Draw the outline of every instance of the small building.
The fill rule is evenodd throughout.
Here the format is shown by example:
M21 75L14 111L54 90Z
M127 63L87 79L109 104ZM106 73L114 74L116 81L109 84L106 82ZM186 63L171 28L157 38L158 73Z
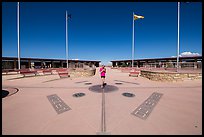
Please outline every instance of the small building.
M169 57L167 58L155 58L141 59L137 59L133 61L134 65L132 66L137 67L167 67L169 65L173 66L171 67L176 67L177 61L177 57ZM186 65L191 66L195 68L202 68L202 56L188 56L184 57L179 57L179 61L180 67L184 67ZM132 60L114 60L116 61L111 61L112 63L112 67L131 67L132 65Z
M63 59L53 59L35 58L20 58L20 61L21 69L28 68L66 68L67 66L67 60ZM83 68L84 66L95 67L99 67L99 63L102 61L98 61L82 60L68 60L69 69L70 68ZM2 57L2 69L18 69L18 58L16 57Z

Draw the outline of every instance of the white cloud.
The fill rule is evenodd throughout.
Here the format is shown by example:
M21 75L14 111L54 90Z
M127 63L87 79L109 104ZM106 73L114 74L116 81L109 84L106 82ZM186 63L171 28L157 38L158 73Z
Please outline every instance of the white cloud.
M178 56L181 57L194 56L200 56L200 54L198 53L184 52L183 52ZM176 56L170 56L173 57L178 57Z
M185 52L184 52L180 54L182 55L180 56L200 56L200 54L198 53Z

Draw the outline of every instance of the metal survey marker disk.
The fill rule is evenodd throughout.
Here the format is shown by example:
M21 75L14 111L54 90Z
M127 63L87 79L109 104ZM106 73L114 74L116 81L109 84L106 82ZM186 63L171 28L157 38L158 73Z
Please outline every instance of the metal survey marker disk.
M66 111L71 110L71 108L59 97L55 94L51 95L47 96L47 97L49 101L50 102L57 113L60 114Z
M127 97L134 97L135 95L136 94L125 92L121 94L124 96Z
M85 96L85 93L77 93L73 94L73 97L80 97Z
M131 113L132 114L144 120L147 119L148 115L149 116L153 109L156 105L162 96L164 94L155 92L153 93L152 94L152 95L147 98L142 104Z

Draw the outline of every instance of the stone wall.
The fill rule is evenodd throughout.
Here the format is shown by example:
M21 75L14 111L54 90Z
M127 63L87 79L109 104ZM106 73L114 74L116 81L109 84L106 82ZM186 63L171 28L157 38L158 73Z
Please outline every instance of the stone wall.
M73 69L69 71L70 78L71 77L81 77L94 76L96 71L96 69Z
M198 79L202 79L202 72L198 73L184 73L168 72L157 72L149 71L141 70L141 75L139 76L145 77L151 80L156 81L168 81L172 82L177 81L181 81L191 79L189 80Z

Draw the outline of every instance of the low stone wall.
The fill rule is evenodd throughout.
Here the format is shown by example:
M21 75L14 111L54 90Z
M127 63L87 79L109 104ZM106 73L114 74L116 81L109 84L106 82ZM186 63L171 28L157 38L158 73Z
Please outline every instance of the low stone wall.
M163 82L167 81L172 82L177 81L181 81L191 79L189 80L198 79L202 79L202 72L198 73L184 73L168 72L159 72L149 71L141 70L141 75L139 76L145 77L151 80L156 81L165 81Z
M76 68L78 69L69 69L69 72L68 70L70 77L87 77L94 76L96 72L96 69L80 69ZM8 74L2 75L2 80L4 80L12 78L22 78L22 74L20 74L16 72L8 72L11 73L15 73L12 75ZM43 73L42 70L37 70L37 76L42 76L47 75ZM58 73L54 68L52 71L53 76L54 75L58 75Z
M94 76L96 72L96 69L71 69L73 70L69 70L69 73L70 77L81 77Z

